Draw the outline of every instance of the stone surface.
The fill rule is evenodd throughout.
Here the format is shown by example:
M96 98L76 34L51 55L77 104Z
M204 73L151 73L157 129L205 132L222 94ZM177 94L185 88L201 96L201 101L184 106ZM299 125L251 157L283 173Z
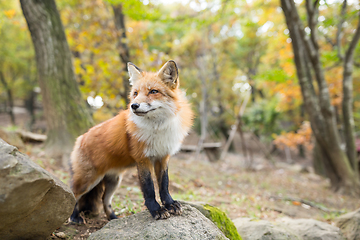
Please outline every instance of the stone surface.
M63 223L71 214L76 201L70 188L49 173L33 162L25 155L21 153L14 147L0 139L0 235L0 239L44 239Z
M268 221L262 220L253 220L250 218L238 218L233 220L234 224L242 238L245 240L298 240L302 239L296 234Z
M345 240L339 228L326 223L311 219L296 219L286 218L278 219L275 223L263 220L253 220L249 218L238 218L233 221L238 231L244 240L288 240L296 239L303 240Z
M336 226L340 228L344 235L348 240L353 240L360 239L360 209L357 210L343 215L342 215L335 219Z
M14 131L5 131L4 129L0 129L0 139L2 139L6 142L12 145L13 145L18 148L23 149L24 149L25 146L20 136Z
M343 240L345 239L342 233L339 228L323 222L312 219L299 219L283 218L278 220L278 223L284 227L297 234L304 240Z
M100 230L90 235L89 240L108 240L112 239L135 240L146 240L173 239L180 240L197 239L201 240L212 239L227 239L217 226L197 210L189 205L183 205L183 212L181 216L177 216L171 215L170 218L163 220L154 220L148 211L144 211L127 217L114 220L111 221Z

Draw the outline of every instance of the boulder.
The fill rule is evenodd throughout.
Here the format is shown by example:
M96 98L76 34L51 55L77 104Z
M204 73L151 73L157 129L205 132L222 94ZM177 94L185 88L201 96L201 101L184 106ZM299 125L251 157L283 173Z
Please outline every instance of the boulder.
M360 239L360 209L357 210L343 215L342 215L335 219L336 226L340 228L344 235L348 240L353 240Z
M207 218L195 208L183 204L183 211L182 215L178 216L171 215L170 218L163 220L154 220L148 211L144 211L127 217L113 220L107 224L100 230L90 235L89 240L113 240L117 239L130 240L143 240L174 239L179 240L184 239L197 239L202 240L209 239L228 239L219 229L216 225Z
M300 219L282 218L273 223L268 221L262 220L253 220L249 218L238 218L233 221L239 233L240 233L244 240L285 240L289 239L308 240L343 240L345 239L341 232L339 228L333 226L326 223L311 219Z
M254 220L250 218L238 218L233 220L235 226L240 234L244 240L299 240L303 239L296 234L281 227L275 224L265 220Z
M2 139L8 143L15 146L16 147L20 149L24 149L25 147L24 143L19 135L14 131L7 131L3 129L0 129L0 139Z
M0 232L0 239L45 239L67 219L71 214L75 203L75 199L73 194L69 187L33 162L25 155L19 152L15 147L8 144L0 139Z
M279 225L280 225L292 232L297 234L304 240L343 240L345 239L342 233L339 228L331 225L327 223L312 219L299 219L283 218L278 220Z

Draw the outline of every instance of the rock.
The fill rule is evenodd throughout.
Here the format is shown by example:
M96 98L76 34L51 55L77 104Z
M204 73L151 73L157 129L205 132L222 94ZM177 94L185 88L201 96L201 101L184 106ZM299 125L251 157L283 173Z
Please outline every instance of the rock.
M209 239L228 239L212 222L197 210L189 205L183 205L183 212L181 216L177 216L171 215L170 218L163 220L154 220L148 211L144 211L130 216L114 220L111 221L100 230L91 234L88 240L108 240L112 239L137 240L141 240L174 239L179 240L184 239L197 239L202 240Z
M63 232L57 232L59 233L55 233L55 236L62 239L66 239L66 234Z
M284 218L280 219L273 223L268 221L262 220L253 220L249 218L238 218L233 221L239 233L240 233L244 240L279 240L286 239L313 240L345 240L339 228L333 226L326 223L311 219L296 219Z
M227 237L230 239L235 240L242 239L237 230L233 222L228 218L226 214L219 209L217 208L204 203L197 203L181 202L182 206L187 204L197 209L206 217L214 223L225 235Z
M244 240L299 240L303 239L298 236L298 235L287 230L268 221L262 220L253 220L249 218L238 218L233 220L235 226L240 234Z
M49 173L33 162L25 155L19 152L15 147L8 144L0 139L0 232L0 239L45 239L67 219L71 214L76 201L70 188Z
M25 147L24 143L19 135L14 131L5 131L4 129L0 129L0 139L2 139L8 143L17 147L17 148L24 149Z
M351 240L360 239L360 209L357 210L343 215L342 215L335 219L336 226L340 228L344 235L348 240Z
M278 220L278 223L285 228L297 234L304 240L343 240L345 239L342 233L339 228L323 222L312 219L297 219L283 218Z

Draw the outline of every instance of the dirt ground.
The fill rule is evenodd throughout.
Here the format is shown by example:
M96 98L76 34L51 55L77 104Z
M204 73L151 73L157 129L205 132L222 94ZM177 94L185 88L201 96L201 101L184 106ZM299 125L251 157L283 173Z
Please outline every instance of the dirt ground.
M294 164L287 164L284 158L274 156L275 166L259 152L255 150L254 159L250 164L242 154L228 154L224 161L218 162L209 162L204 154L197 155L193 153L179 153L171 158L169 167L170 185L170 192L174 199L185 201L208 203L221 209L232 219L240 217L249 217L257 219L272 220L283 217L300 218L311 218L330 223L339 215L360 208L360 203L358 199L338 194L331 191L329 181L314 174L309 160L296 160ZM118 217L124 217L145 210L142 194L139 187L136 169L131 169L125 175L121 185L115 194L112 203L114 210ZM86 217L86 224L78 225L66 222L47 239L87 239L91 233L100 229L108 222L103 212L100 215L92 218ZM41 144L26 144L19 150L30 156L31 159L69 185L69 170L59 167L55 160L46 157ZM1 128L6 119L0 115Z
M257 219L272 220L286 216L293 218L312 218L331 223L335 217L343 213L355 210L360 207L360 202L354 198L337 194L331 191L329 181L313 174L311 168L300 164L287 164L278 159L275 166L262 156L255 156L251 168L241 154L229 154L224 162L210 163L204 154L197 156L193 153L179 153L171 159L169 168L170 182L170 191L174 199L195 202L205 202L217 207L226 212L231 219L242 217L249 217ZM145 209L141 192L138 183L136 169L131 169L125 175L122 182L113 199L113 207L118 217L123 217ZM88 218L83 226L65 222L62 227L55 231L49 239L56 239L60 236L64 236L68 239L86 239L93 232L98 230L108 222L103 212L98 217ZM32 159L66 183L69 183L69 175L67 171L54 167L53 160L46 159L40 148L36 147L29 152Z

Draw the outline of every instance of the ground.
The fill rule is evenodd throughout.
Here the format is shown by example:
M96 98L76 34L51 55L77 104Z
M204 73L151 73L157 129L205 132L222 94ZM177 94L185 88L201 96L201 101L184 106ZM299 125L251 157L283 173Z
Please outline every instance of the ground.
M170 181L170 191L174 199L196 202L204 202L217 207L226 212L231 219L242 217L250 217L259 219L270 220L286 216L294 218L311 218L332 223L333 219L340 214L357 209L360 205L358 199L337 194L331 191L329 181L312 173L311 166L303 167L299 164L288 165L277 158L275 166L261 155L255 156L251 168L245 166L249 165L241 154L228 154L226 161L210 163L204 154L197 156L193 153L180 153L171 158L169 169ZM124 177L121 186L117 191L113 200L113 207L118 217L123 217L145 209L141 192L138 184L136 168L128 171ZM63 233L70 239L86 239L90 233L99 229L108 222L103 213L94 218L86 218L86 225L76 225L67 222L48 239L55 239ZM40 145L26 145L27 153L33 160L68 184L69 180L69 172L55 165L54 160L46 158Z
M331 190L329 181L312 173L311 160L297 159L295 164L287 164L284 157L274 157L275 166L262 155L255 144L252 151L259 153L254 155L254 160L250 165L242 154L229 153L224 161L210 163L204 154L197 155L193 153L179 153L171 158L169 167L170 185L170 191L174 199L187 201L208 203L221 209L232 219L240 217L248 217L267 220L272 220L286 216L294 218L311 218L332 223L334 218L340 214L360 208L360 203L357 198L342 195L335 193ZM128 171L124 177L121 185L115 194L112 205L118 217L123 217L145 209L141 192L139 187L136 169L135 168ZM59 236L69 239L87 239L91 232L97 231L108 222L103 213L94 218L86 218L86 225L77 225L66 222L48 238L57 240ZM69 172L58 165L56 161L45 156L42 144L28 144L21 146L20 151L29 155L31 159L69 185ZM4 128L9 122L8 117L0 113L0 120ZM24 120L16 124L25 123L26 117L18 117L17 120ZM45 125L43 121L38 121L39 129Z

